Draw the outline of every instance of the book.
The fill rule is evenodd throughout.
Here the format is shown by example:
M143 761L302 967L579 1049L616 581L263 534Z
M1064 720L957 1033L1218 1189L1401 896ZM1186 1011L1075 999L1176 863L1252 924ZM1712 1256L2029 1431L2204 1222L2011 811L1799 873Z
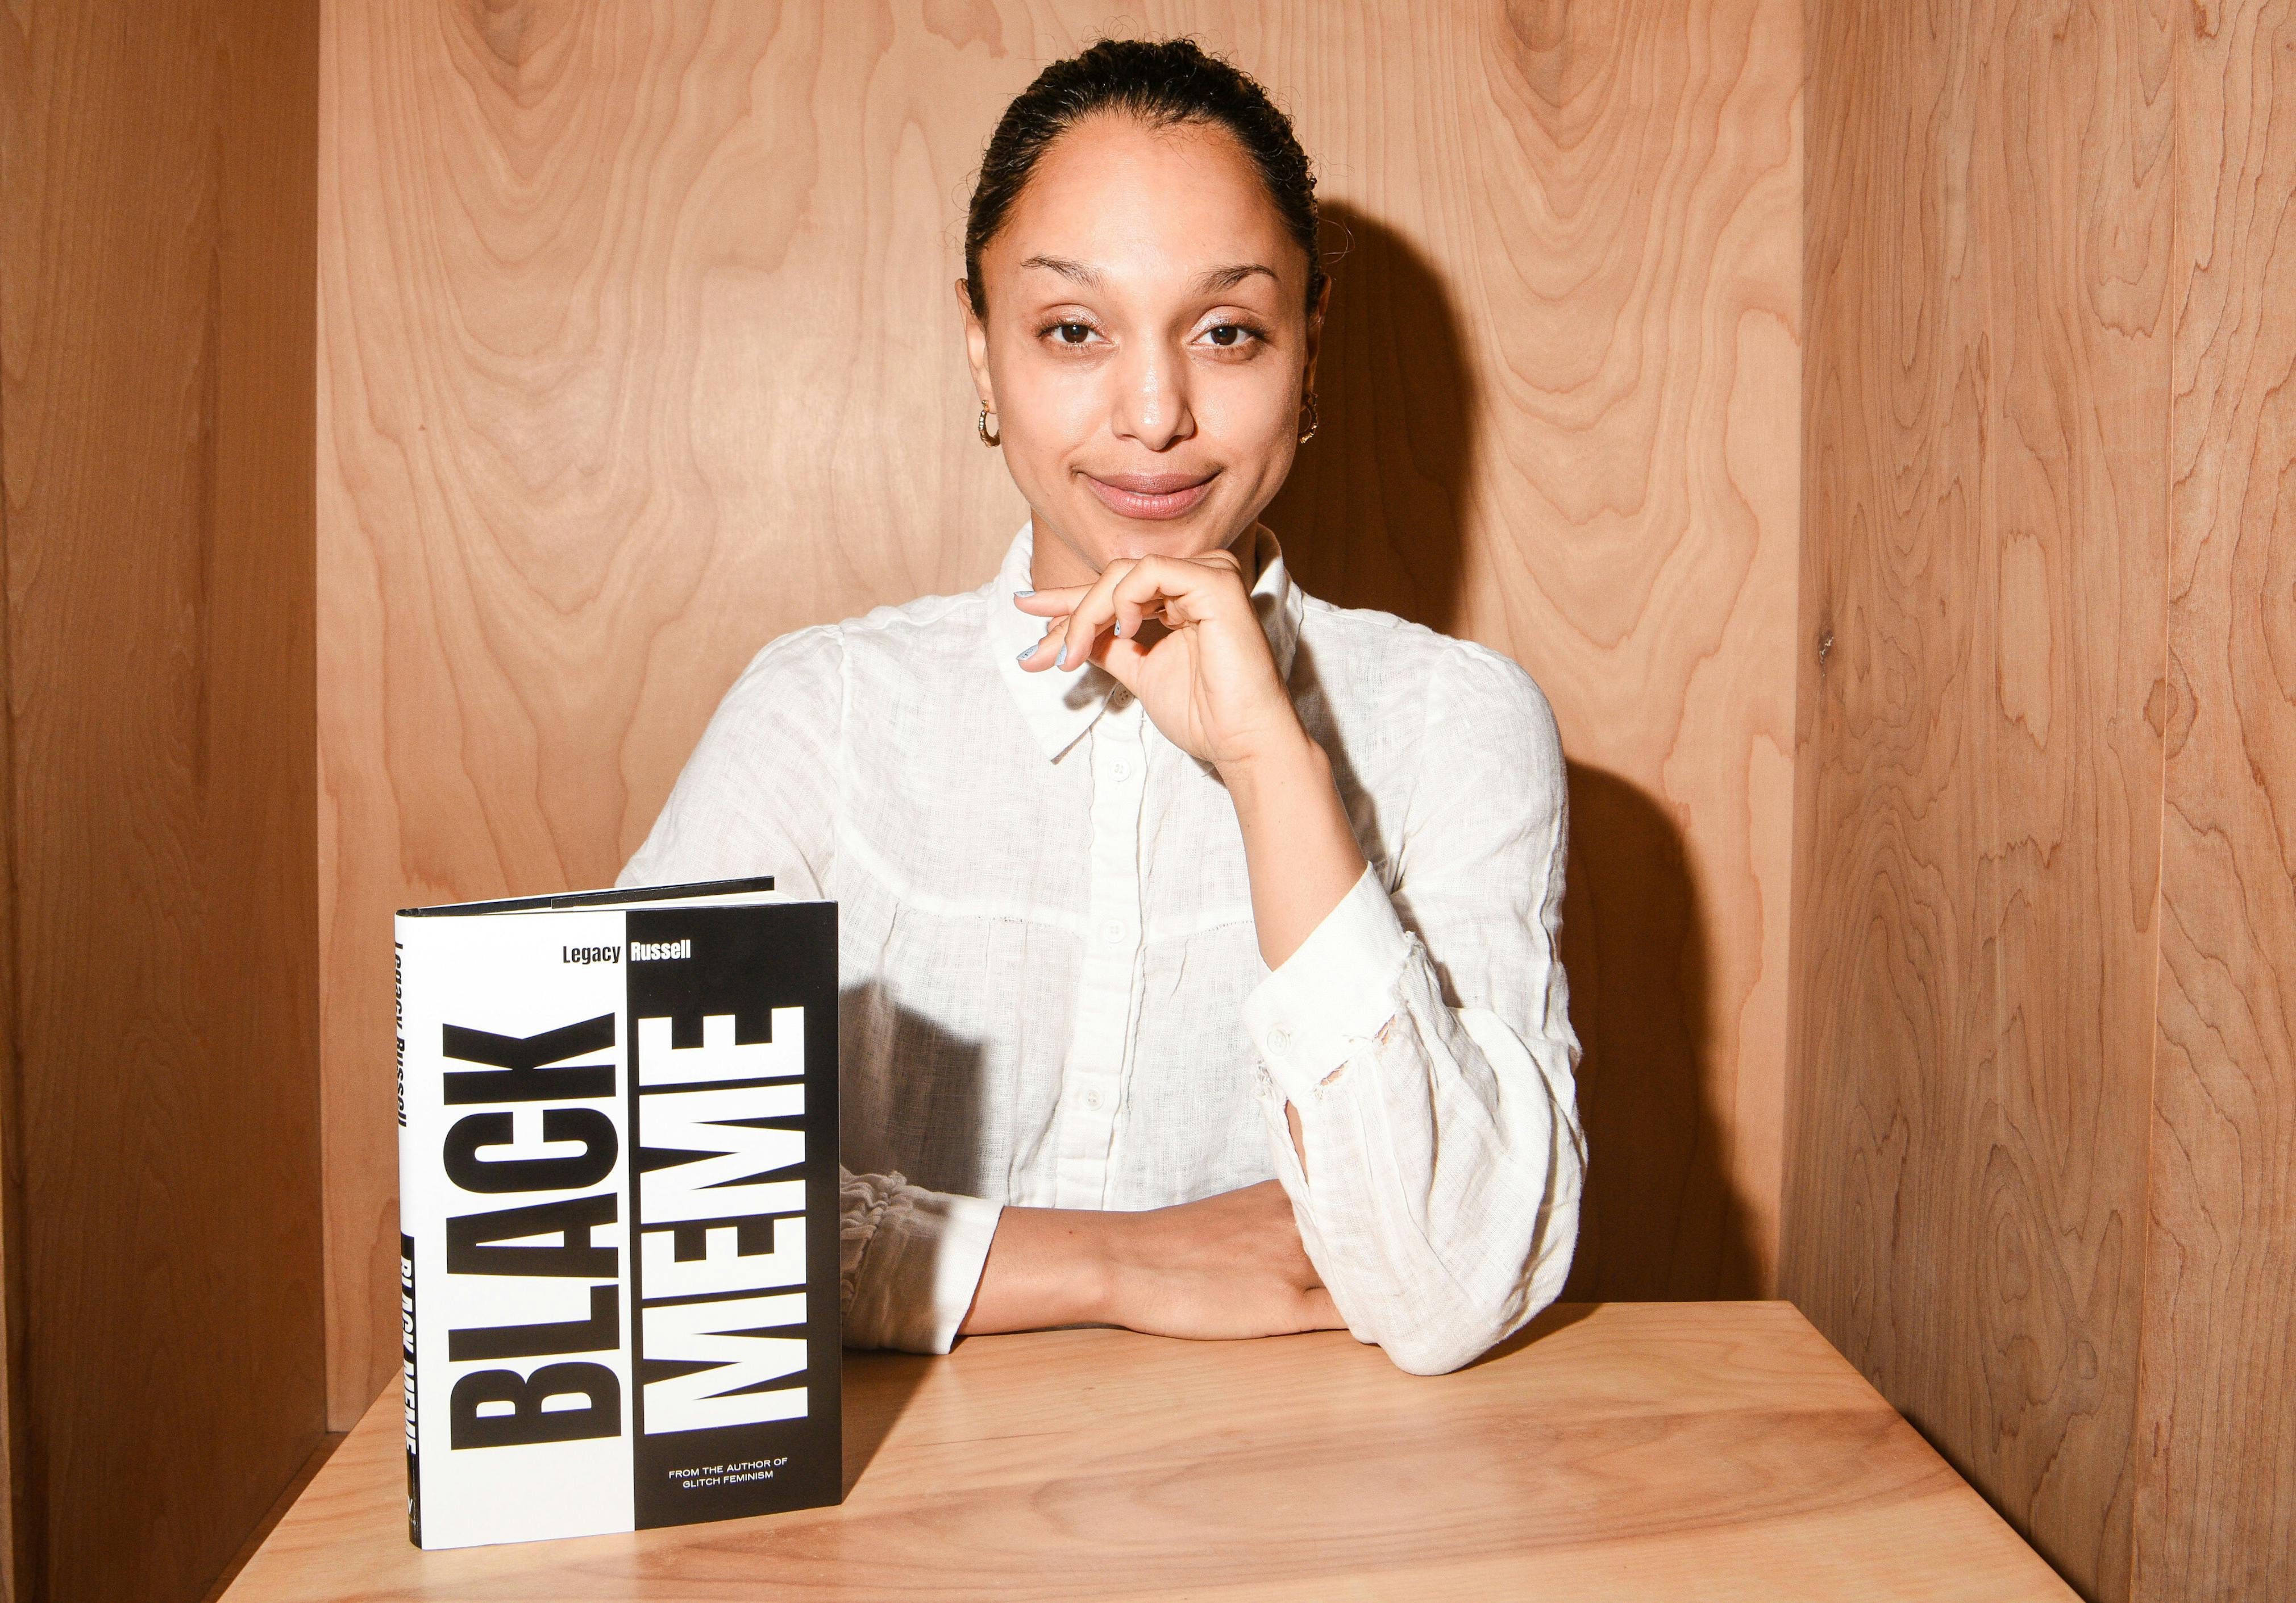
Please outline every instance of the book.
M822 1506L841 1501L836 903L788 899L767 878L407 908L397 917L402 1300L410 1537L426 1549L619 1532Z

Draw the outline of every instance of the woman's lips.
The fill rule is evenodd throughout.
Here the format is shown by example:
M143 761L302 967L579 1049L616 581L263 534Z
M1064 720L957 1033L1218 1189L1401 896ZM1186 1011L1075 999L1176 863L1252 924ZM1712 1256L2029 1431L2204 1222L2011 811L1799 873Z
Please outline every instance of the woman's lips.
M1217 474L1116 474L1104 479L1088 473L1083 475L1095 494L1113 511L1130 519L1163 520L1179 517L1193 508L1208 492Z

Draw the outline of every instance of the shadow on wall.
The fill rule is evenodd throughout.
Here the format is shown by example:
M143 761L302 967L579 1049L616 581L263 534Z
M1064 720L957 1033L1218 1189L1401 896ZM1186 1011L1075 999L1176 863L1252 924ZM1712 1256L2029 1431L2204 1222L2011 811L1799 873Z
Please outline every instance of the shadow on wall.
M1572 832L1562 945L1583 1054L1578 1090L1590 1158L1578 1250L1565 1296L1573 1300L1735 1299L1764 1295L1751 1221L1728 1181L1713 1097L1724 1089L1705 1023L1708 959L1682 833L1665 807L1627 778L1573 761L1569 769ZM1340 605L1380 608L1451 633L1461 624L1470 499L1480 450L1506 421L1488 416L1448 292L1426 259L1403 235L1353 207L1326 207L1327 262L1336 280L1317 375L1322 424L1266 516L1306 589ZM1495 530L1496 537L1536 543L1540 530Z

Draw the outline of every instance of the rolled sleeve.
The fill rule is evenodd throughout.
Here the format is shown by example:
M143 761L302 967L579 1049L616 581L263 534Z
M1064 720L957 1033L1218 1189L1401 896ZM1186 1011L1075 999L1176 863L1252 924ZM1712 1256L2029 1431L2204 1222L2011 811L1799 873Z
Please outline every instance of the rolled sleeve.
M841 1237L846 1345L939 1354L949 1352L977 1289L1004 1204L968 1196L935 1192L907 1183L902 1175L848 1175L842 1181Z
M1350 889L1279 967L1267 972L1242 1005L1243 1026L1277 1086L1294 1101L1305 1098L1316 1084L1348 1061L1391 1019L1399 1003L1397 987L1410 957L1410 938L1374 868L1368 864Z

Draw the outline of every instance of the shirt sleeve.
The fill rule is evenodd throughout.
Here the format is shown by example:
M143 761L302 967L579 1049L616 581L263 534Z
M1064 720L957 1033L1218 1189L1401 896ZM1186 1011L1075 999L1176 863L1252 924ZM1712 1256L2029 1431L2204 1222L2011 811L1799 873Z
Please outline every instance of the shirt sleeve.
M1558 734L1544 696L1520 666L1483 648L1464 645L1431 686L1420 770L1427 776L1389 843L1392 894L1374 864L1282 966L1264 974L1243 1005L1243 1025L1261 1057L1260 1090L1280 1179L1292 1200L1305 1245L1350 1330L1414 1374L1441 1374L1470 1361L1519 1328L1559 1295L1574 1254L1586 1151L1574 1099L1578 1048L1556 948L1567 839L1567 782ZM1284 1114L1298 1108L1307 1163L1303 1171Z
M825 900L833 866L843 690L842 647L833 628L821 625L783 636L758 653L720 703L644 842L616 878L619 888L772 874L777 890L800 898ZM845 1345L946 1353L971 1305L1002 1209L986 1199L931 1191L897 1172L857 1175L840 1165L840 1294Z

